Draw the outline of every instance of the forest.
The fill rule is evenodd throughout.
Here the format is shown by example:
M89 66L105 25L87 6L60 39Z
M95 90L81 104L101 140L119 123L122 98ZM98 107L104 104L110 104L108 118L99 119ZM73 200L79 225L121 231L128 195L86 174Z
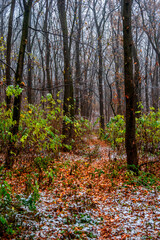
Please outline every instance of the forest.
M160 0L0 0L0 239L4 240L9 239L54 239L59 240L82 239L123 239L129 240L134 239L160 239Z

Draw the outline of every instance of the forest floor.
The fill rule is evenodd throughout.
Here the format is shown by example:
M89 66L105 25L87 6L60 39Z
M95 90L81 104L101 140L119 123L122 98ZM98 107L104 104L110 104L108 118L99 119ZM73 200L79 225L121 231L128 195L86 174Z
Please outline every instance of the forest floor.
M143 172L140 176L134 176L126 167L126 160L124 154L116 153L105 142L100 140L93 136L92 139L85 139L85 144L78 150L68 153L60 152L55 160L49 163L49 169L39 172L39 184L40 198L36 205L36 211L31 211L26 207L21 208L20 213L16 215L16 221L18 221L20 226L20 234L10 238L4 237L1 239L99 239L160 239L160 193L159 189L160 167L158 163L148 166L147 172L152 172L153 174ZM12 176L8 174L7 182L11 184L13 191L19 194L28 191L29 197L29 188L26 180L28 176L34 177L37 170L33 168L32 164L26 166L25 160L19 165L15 166Z

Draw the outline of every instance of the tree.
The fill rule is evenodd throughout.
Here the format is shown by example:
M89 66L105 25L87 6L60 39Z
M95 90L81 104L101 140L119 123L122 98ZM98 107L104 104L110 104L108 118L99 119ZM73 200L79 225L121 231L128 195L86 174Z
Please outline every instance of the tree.
M130 0L124 0L122 1L123 23L123 37L124 59L124 70L125 88L126 110L126 129L125 144L127 156L127 162L129 169L134 170L132 171L137 171L138 165L137 148L136 144L135 131L135 100L134 102L135 94L135 87L133 75L133 60L132 51L133 43L132 36L131 21L131 17L132 1Z
M39 0L34 2L30 17L29 30L27 44L27 54L25 57L23 79L26 86L25 89L29 103L38 103L42 95L44 96L49 90L56 100L56 94L60 91L59 97L64 100L68 99L63 107L67 113L63 113L70 118L71 114L70 105L74 95L75 101L75 114L83 116L94 121L100 116L101 128L105 125L105 120L109 121L111 116L115 114L124 114L125 100L123 74L123 51L121 11L119 0L86 0L85 3L81 0L59 1L59 4L64 4L65 8L59 11L65 16L66 26L60 18L57 1L49 0ZM155 112L158 108L159 96L159 79L160 71L158 59L159 45L159 1L151 0L149 2L145 0L135 0L132 5L133 13L132 19L133 23L133 42L132 46L133 62L133 74L135 85L135 97L137 103L141 100L148 112L150 106L155 106ZM5 99L5 80L7 67L7 57L10 51L6 51L6 38L9 34L8 27L11 10L11 5L14 1L0 0L0 22L1 44L0 59L1 63L0 74L1 79L0 86L1 101ZM22 30L23 0L15 0L16 17L13 22L12 43L12 53L10 64L10 71L15 71L17 64L17 59ZM11 72L10 76L14 79L14 74ZM65 32L65 27L67 27L67 38ZM65 125L70 128L70 123ZM66 73L70 71L71 74Z
M50 45L49 41L48 26L47 27L48 23L49 7L51 6L52 0L51 0L49 4L48 0L46 0L46 10L45 14L44 29L45 33L46 47L46 58L45 56L46 62L46 67L47 83L49 91L49 93L53 94L52 93L52 80L50 74Z
M63 124L62 133L65 137L63 142L65 144L69 143L72 136L73 128L74 112L74 108L73 89L73 84L71 68L70 63L70 49L68 39L68 29L67 24L66 13L65 0L57 0L57 3L59 15L61 26L62 31L63 35L63 46L64 66L64 72L63 70L64 78L64 98L63 107L64 115ZM68 118L70 119L68 123ZM67 119L65 118L66 116L67 118Z
M121 62L122 58L120 54L121 49L120 42L120 33L121 23L120 19L121 17L120 10L118 10L118 13L116 17L115 13L112 13L110 18L111 18L112 37L112 50L114 58L115 72L115 83L117 95L117 109L116 113L121 115L122 113L122 96L121 89L120 74ZM115 4L118 4L117 0Z
M23 70L24 62L25 50L27 43L28 31L29 19L32 3L33 0L28 0L28 2L27 2L24 0L23 0L24 8L24 16L23 21L22 34L19 52L17 67L15 75L15 84L16 86L21 87L23 86L23 80L22 82L23 76ZM18 132L20 117L21 105L22 93L21 93L14 97L13 114L12 120L16 123L14 123L11 129L11 132L12 136L15 136ZM6 159L5 166L8 168L12 168L12 167L14 163L15 144L13 139L10 139L8 153L6 157Z
M138 3L141 13L143 27L144 31L148 37L153 48L157 56L157 60L160 66L160 47L159 43L160 39L159 29L158 25L160 20L159 11L159 2L154 0L151 0L148 4L146 0L141 1L137 0L135 1ZM144 16L145 11L147 17Z
M11 4L10 17L9 15L8 29L7 42L6 59L6 64L7 62L6 69L6 82L7 86L11 85L11 81L10 66L11 50L11 45L12 35L13 21L13 17L14 13L15 5L16 0L12 0ZM6 96L7 111L9 108L10 110L11 104L11 98L10 96Z
M133 52L134 68L134 75L135 91L135 107L136 117L139 117L140 115L141 108L139 106L141 99L141 83L140 68L139 58L138 57L137 50L134 43L133 44Z
M147 51L146 50L145 64L145 95L146 107L146 111L148 114L149 110L149 100L148 85L148 64L149 60L148 62L149 57L149 53L150 43L148 38Z
M147 36L152 47L155 52L156 56L155 63L154 69L155 67L155 72L153 77L151 77L152 88L152 93L153 99L152 97L153 106L155 109L155 111L158 111L159 92L158 89L159 82L160 60L160 37L159 24L160 20L159 9L160 4L159 1L151 0L149 2L149 3L145 0L142 1L136 0L139 6L141 14L143 29ZM146 106L148 104L147 102Z
M78 5L78 13L77 28L77 32L76 49L76 64L75 62L76 68L76 75L75 73L76 81L76 86L75 93L76 99L75 110L75 114L78 115L79 111L80 104L79 103L80 97L80 93L79 89L81 84L81 74L80 57L80 42L81 34L82 22L82 18L81 14L82 15L81 11L82 7L82 0L79 0Z
M102 17L100 20L100 22L98 22L98 18L96 12L96 6L98 1L96 0L94 0L93 3L93 9L94 17L96 28L98 40L98 50L99 68L98 72L99 86L99 98L100 116L100 124L101 134L103 133L105 128L104 123L104 105L103 100L104 102L103 91L103 61L102 44L102 37L104 32L104 28L106 21L108 17L105 16L106 12L106 7L108 0L105 0L104 5L102 11Z

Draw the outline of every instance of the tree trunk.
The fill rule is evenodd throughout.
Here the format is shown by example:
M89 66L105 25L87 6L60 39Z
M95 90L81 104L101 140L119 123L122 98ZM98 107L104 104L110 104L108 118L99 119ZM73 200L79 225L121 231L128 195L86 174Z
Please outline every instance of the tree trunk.
M94 20L95 22L98 39L98 54L99 62L98 77L98 81L99 87L98 85L99 95L99 100L100 118L100 137L102 137L102 135L104 132L105 127L104 122L104 107L103 90L103 63L102 46L102 37L104 32L104 28L106 20L105 16L107 0L105 1L102 9L102 16L100 20L99 21L96 12L96 7L97 1L94 0L93 3L93 8Z
M17 67L15 75L15 85L20 87L23 86L22 81L23 70L25 51L26 45L27 43L28 31L29 17L33 0L28 0L28 2L27 4L24 0L24 16L23 21L22 34L20 47L19 52ZM16 123L12 126L11 130L12 136L16 135L18 132L20 118L21 102L22 94L18 94L20 95L14 97L13 115L12 120ZM8 152L6 157L5 166L8 168L12 168L14 162L16 148L15 150L15 144L13 140L11 139L10 139Z
M115 82L117 94L117 109L116 113L120 115L122 115L121 97L120 82L119 75L120 65L119 48L120 48L119 45L120 26L120 16L118 17L117 22L117 32L114 28L113 21L113 17L111 13L111 19L112 35L112 49L114 57L115 69Z
M148 86L148 63L149 49L150 43L148 39L147 54L146 54L145 69L145 93L146 107L146 111L148 114L149 110L149 101Z
M31 43L31 31L29 28L28 33L28 40L27 44L28 58L28 75L27 80L28 78L27 83L27 91L28 103L31 104L32 104L32 66L31 51L32 48ZM31 24L31 14L30 17L29 21Z
M140 70L140 66L139 59L137 54L137 50L134 43L133 44L133 52L134 64L135 72L134 70L134 75L135 91L135 111L139 113L136 113L136 117L139 117L140 115L141 108L139 106L141 99L141 81Z
M102 79L103 75L103 71L102 56L102 49L101 36L99 33L98 38L98 49L99 65L99 71L98 75L99 83L99 97L100 113L100 137L103 133L105 128L104 123L104 113L103 98L103 81Z
M1 47L4 36L4 17L3 10L0 15L0 20L1 24L0 27L0 38L1 40L2 38L2 42L0 39L0 48ZM0 103L3 102L3 98L2 97L3 93L3 89L4 88L0 87ZM4 78L3 77L3 68L1 67L2 65L0 64L0 79ZM4 7L4 0L2 0L1 3L1 9L5 8ZM0 59L3 59L3 54L0 50Z
M46 47L46 67L47 83L49 91L49 93L53 94L52 93L52 81L51 79L49 66L50 60L50 46L49 41L48 30L47 26L48 22L48 18L49 8L48 0L46 0L46 11L45 15L44 28L45 33Z
M158 88L159 72L159 66L157 66L157 62L156 62L155 67L152 83L153 94L152 95L152 101L155 113L156 112L158 111L159 93ZM158 62L157 56L156 59Z
M55 100L57 100L58 88L58 67L57 54L54 48L53 52L54 50L53 55L54 53L54 57L55 71L55 85L54 96Z
M11 80L10 67L11 61L10 63L11 53L11 46L12 34L13 22L13 18L15 6L15 0L12 0L10 13L8 25L8 31L7 42L6 59L6 64L7 62L6 69L6 82L7 86L11 85ZM10 96L6 96L6 98L7 110L11 108L11 98Z
M67 122L67 119L64 118L63 122L62 133L65 137L63 141L64 144L69 144L71 139L73 130L74 110L73 88L73 84L72 77L70 62L70 54L68 40L68 32L66 15L65 6L65 0L57 0L57 2L61 27L63 35L63 45L64 65L64 93L63 114L69 118L70 118L71 122Z
M118 103L117 110L117 114L118 114L122 115L121 100L121 93L120 89L119 76L119 57L116 57L115 60L115 77L116 85L117 97Z
M38 37L37 35L37 39L40 55L41 59L42 69L43 75L42 73L43 76L41 80L42 89L41 94L41 98L43 96L44 98L45 94L45 78L46 74L44 64L44 59L43 54L44 48L41 48L40 42ZM44 108L44 104L43 102L43 106Z
M126 109L126 129L125 144L127 156L127 164L129 169L134 171L137 172L138 166L137 148L136 144L135 131L135 100L134 102L135 94L135 87L133 77L133 69L132 52L133 42L132 38L131 21L131 15L132 1L128 0L124 0L123 3L123 36L124 58L124 69L125 87Z
M76 77L76 81L75 79L76 83L75 93L76 101L75 110L75 114L77 115L79 114L80 100L79 102L80 98L80 90L81 76L80 58L80 45L81 29L82 25L81 12L82 0L79 0L78 13L78 23L77 32L76 49L76 75L75 73Z

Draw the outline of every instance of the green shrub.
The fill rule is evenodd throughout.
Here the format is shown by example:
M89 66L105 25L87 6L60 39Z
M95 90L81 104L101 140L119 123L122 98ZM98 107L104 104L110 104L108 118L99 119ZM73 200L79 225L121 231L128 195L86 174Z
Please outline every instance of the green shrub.
M9 221L13 218L14 208L12 205L12 194L10 185L5 181L4 180L2 184L0 184L0 236L3 236L4 233L13 234L14 232L13 227L13 223Z
M40 105L32 105L30 104L25 106L23 111L21 111L20 120L19 131L17 135L12 136L10 129L15 124L12 120L12 110L6 111L6 106L4 102L0 107L0 136L2 149L7 144L9 139L14 141L17 148L22 149L34 149L35 155L41 156L44 152L48 152L57 153L62 146L63 138L65 137L61 134L62 124L63 119L64 120L69 122L73 121L66 116L63 116L62 105L62 101L58 99L56 103L51 94L47 94L46 98L42 98ZM91 128L89 121L83 118L75 119L73 123L74 125L74 133L73 138L69 145L65 146L69 149L71 149L77 139L81 139Z
M158 186L159 179L154 175L150 173L141 171L140 173L139 171L139 176L135 176L133 172L131 171L127 171L126 173L126 177L127 179L126 184L146 187L147 188L152 188L152 186Z
M3 147L7 144L9 139L11 136L10 130L11 126L15 123L12 120L12 111L10 110L6 111L6 104L4 103L2 103L0 107L0 139L1 151Z
M0 185L0 237L7 234L11 235L16 233L17 230L18 232L18 227L16 219L16 216L20 207L22 206L27 207L30 211L36 210L36 203L39 199L39 187L37 183L37 182L33 185L32 183L32 187L31 192L29 196L19 195L15 195L12 191L11 187L6 181L2 181L4 182Z
M149 151L152 153L158 152L157 153L157 154L160 153L159 138L160 140L160 108L157 113L156 111L155 113L154 108L151 108L149 113L148 114L144 114L139 118L137 120L136 136L139 149L145 151Z
M109 141L110 142L112 147L118 149L124 148L125 138L125 125L124 116L120 115L118 115L111 119L111 120L107 125L107 131L105 136L105 140Z
M36 106L32 105L26 106L26 109L21 112L19 130L18 134L13 137L10 131L11 128L14 123L12 120L12 110L5 111L5 103L0 108L0 134L1 144L2 148L7 144L9 139L13 140L18 148L26 148L24 149L34 148L34 152L39 154L45 150L55 152L57 152L62 145L62 141L63 137L61 134L61 127L60 125L62 117L61 114L61 106L55 103L55 100L48 98L43 98L41 104ZM46 107L45 111L42 106L45 102Z
M79 119L75 119L74 122L74 139L78 138L79 139L83 138L84 134L86 134L90 132L91 130L91 125L89 121L90 120L85 119L82 117Z
M155 113L154 108L151 108L149 113L147 114L143 114L138 118L136 120L136 138L137 144L139 151L145 151L153 153L160 154L160 147L159 143L160 135L160 108L157 113L156 111ZM107 125L106 136L105 134L105 139L110 142L112 147L118 150L124 150L125 148L125 121L123 116L119 115L118 115L111 119L111 120Z

